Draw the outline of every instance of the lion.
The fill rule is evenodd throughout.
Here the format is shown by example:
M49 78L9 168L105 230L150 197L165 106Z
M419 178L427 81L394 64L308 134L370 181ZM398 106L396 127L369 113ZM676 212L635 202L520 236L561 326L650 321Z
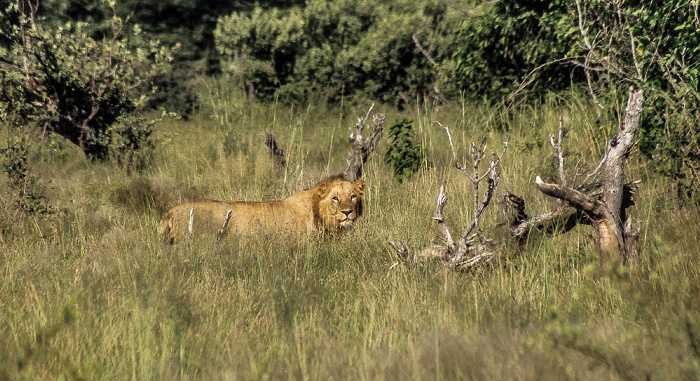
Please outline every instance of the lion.
M193 231L199 233L216 233L225 225L226 215L231 212L230 218L224 231L219 232L244 236L254 236L258 233L309 235L320 233L337 233L353 226L355 220L363 213L366 184L362 179L354 182L345 181L341 174L323 180L311 189L304 190L283 200L257 202L245 201L220 201L206 199L182 204L174 207L165 213L158 226L158 232L171 244L176 243L185 237L189 230L191 209L193 212Z

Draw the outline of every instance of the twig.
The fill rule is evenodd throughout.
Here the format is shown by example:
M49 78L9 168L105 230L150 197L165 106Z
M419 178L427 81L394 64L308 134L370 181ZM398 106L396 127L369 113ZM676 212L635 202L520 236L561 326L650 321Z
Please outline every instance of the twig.
M226 231L230 218L231 218L232 210L229 209L226 214L225 217L222 227L217 231L217 240L218 242Z
M224 221L221 228L217 231L216 237L212 250L212 256L214 255L217 247L217 244L221 239L226 232L227 227L230 219L231 218L232 210L229 209L226 214L225 217Z
M190 210L188 228L188 251L192 250L191 249L193 238L193 233L194 213L194 208L191 208Z
M559 184L562 186L566 186L566 179L564 167L563 146L563 138L565 134L563 127L563 123L561 115L559 118L559 126L558 133L557 142L555 143L553 134L549 134L550 143L555 150L557 155L558 161L558 166Z
M278 147L277 141L274 137L270 131L266 136L265 144L270 150L270 154L274 157L276 161L281 167L285 167L286 161L284 154L284 150Z
M587 33L584 29L583 24L583 12L582 12L579 0L575 0L577 10L578 22L579 30L584 40L584 43L588 50L588 54L586 56L584 66L584 73L586 77L587 86L590 94L594 102L600 109L604 109L604 106L598 101L593 88L589 72L590 62L591 56L595 55L595 51L593 47L589 41Z

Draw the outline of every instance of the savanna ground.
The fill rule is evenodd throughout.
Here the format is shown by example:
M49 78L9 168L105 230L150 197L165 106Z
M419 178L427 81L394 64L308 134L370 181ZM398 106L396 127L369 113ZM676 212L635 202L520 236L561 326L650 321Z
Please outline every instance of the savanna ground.
M259 200L285 197L345 168L348 129L365 108L249 104L213 85L210 98L190 120L170 121L159 127L154 162L144 174L131 175L111 164L91 163L74 147L56 138L36 155L33 168L55 213L48 216L23 216L13 209L6 196L0 228L0 379L474 379L700 379L700 210L677 203L671 183L646 169L645 160L633 152L628 178L642 180L632 213L641 223L641 264L633 269L601 267L592 239L592 228L580 226L563 236L533 238L524 249L508 244L498 261L469 273L448 272L438 263L389 269L396 259L386 241L401 240L414 249L429 245L440 233L431 217L440 185L445 182L449 200L444 214L454 233L472 219L470 183L452 166L446 135L433 121L449 125L458 148L483 138L495 152L509 134L509 148L502 162L500 190L507 189L526 198L528 214L544 213L555 204L534 187L535 175L555 179L555 156L547 140L562 115L569 130L567 163L570 169L595 167L605 140L617 130L615 117L598 112L582 95L556 99L513 113L504 123L495 110L481 105L411 109L400 113L386 108L387 124L397 118L412 118L430 165L400 184L381 158L388 142L384 138L364 170L368 187L365 214L349 234L299 244L268 233L257 240L229 239L217 245L210 239L194 239L191 245L167 246L155 232L161 213L180 201L199 198ZM494 200L482 222L487 237L507 241L500 205ZM278 168L263 143L266 132L273 132L289 157L286 169ZM0 182L2 194L10 194L6 178Z

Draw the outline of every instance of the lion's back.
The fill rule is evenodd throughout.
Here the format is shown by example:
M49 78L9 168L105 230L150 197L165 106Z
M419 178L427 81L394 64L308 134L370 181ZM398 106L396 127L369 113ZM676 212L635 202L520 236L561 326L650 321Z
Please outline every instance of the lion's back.
M228 210L235 209L235 203L212 200L199 200L201 201L190 202L173 207L164 214L158 226L158 233L165 238L168 242L173 243L180 241L190 229L190 220L192 220L192 231L198 234L205 232L210 233L216 232L222 225ZM192 218L189 216L192 212Z
M159 234L165 237L168 242L173 243L179 242L189 233L190 213L192 213L192 233L198 235L214 234L225 226L228 233L242 236L254 237L263 232L270 233L307 233L315 227L311 210L311 204L305 206L303 202L291 203L285 201L253 202L202 200L176 206L165 213L159 224L158 229ZM226 222L226 217L230 210L230 218Z

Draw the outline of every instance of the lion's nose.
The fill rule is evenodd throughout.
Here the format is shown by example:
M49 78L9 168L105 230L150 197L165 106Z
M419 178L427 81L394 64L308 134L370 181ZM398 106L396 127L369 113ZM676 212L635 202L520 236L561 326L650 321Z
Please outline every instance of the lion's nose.
M352 212L352 209L347 209L349 210L341 210L341 214L342 213L347 217L345 218L349 218L349 216Z

